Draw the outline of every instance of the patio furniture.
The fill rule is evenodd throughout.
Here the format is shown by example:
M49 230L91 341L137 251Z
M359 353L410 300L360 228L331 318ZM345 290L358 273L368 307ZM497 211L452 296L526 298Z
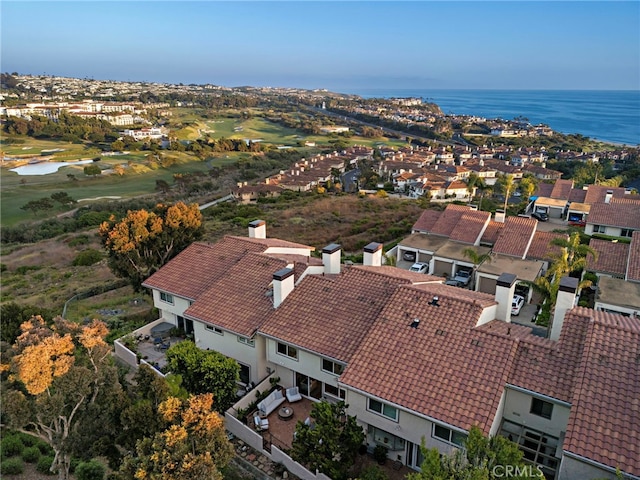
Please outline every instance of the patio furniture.
M288 406L282 406L278 411L278 417L284 420L288 420L292 418L293 417L294 411L292 407Z
M287 389L285 394L287 399L289 403L293 403L302 400L302 396L299 392L299 388L296 386L297 387L292 387Z
M269 422L267 418L262 418L258 415L254 415L254 422L255 426L258 431L263 431L268 430L269 426Z
M260 413L263 417L266 417L277 408L286 400L281 390L276 390L268 396L257 405Z

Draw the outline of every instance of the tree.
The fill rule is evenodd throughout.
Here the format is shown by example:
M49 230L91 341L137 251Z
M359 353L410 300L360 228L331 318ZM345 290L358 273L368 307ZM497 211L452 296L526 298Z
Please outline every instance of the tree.
M40 315L48 322L52 321L53 315L46 309L31 305L23 305L13 302L3 303L0 307L0 319L1 323L0 334L0 340L12 344L14 343L21 332L20 326L29 320L35 315Z
M239 378L239 364L233 359L214 351L199 349L192 341L183 341L171 347L166 353L167 363L172 372L181 376L184 388L191 394L213 393L216 399L216 408L223 414L237 399L237 382Z
M527 466L522 459L524 454L513 441L501 436L485 437L476 425L469 430L469 434L464 443L464 449L459 449L448 455L443 455L435 448L427 449L423 442L421 448L424 460L421 466L421 472L407 475L407 480L486 480L504 478L508 467L508 471L513 472L508 478L521 479L535 479L544 480L544 476L540 470L534 466Z
M504 211L507 212L507 204L509 196L512 191L514 186L514 182L513 175L509 174L502 176L499 180L502 191L504 195Z
M36 214L41 210L49 210L54 207L53 203L50 198L45 197L43 198L29 201L28 203L19 208L23 210L29 210Z
M67 205L75 203L77 203L77 201L70 196L67 192L61 191L60 192L56 192L52 194L50 196L52 200L57 202L61 204L62 205Z
M171 396L159 406L160 417L167 425L166 429L150 438L146 438L138 442L135 454L126 457L117 476L122 479L153 480L223 480L221 469L226 466L233 456L233 447L227 439L222 418L213 408L213 395L209 393L191 397L187 402Z
M90 165L85 166L83 170L85 175L94 177L98 175L101 175L102 171L100 167L97 165L92 164Z
M361 426L357 424L356 417L346 415L347 405L342 401L334 404L323 401L313 405L310 417L314 420L313 426L300 421L297 425L291 453L293 459L308 466L312 471L317 470L336 480L346 479L350 468L353 464L359 448L363 444L365 436Z
M537 183L534 177L528 176L522 178L520 182L520 189L525 198L528 199L535 191L537 187Z
M48 326L42 317L36 315L20 326L22 333L12 347L10 363L3 363L3 370L10 370L9 388L3 388L3 417L10 427L36 436L45 441L53 448L55 456L50 470L58 472L58 478L63 480L68 478L75 437L88 431L87 422L96 418L96 412L90 408L110 390L118 390L119 386L116 368L111 364L110 348L104 341L107 331L106 325L97 320L86 326L81 326L57 316L53 326Z
M561 277L565 274L582 270L586 267L587 258L590 254L594 261L597 260L597 252L592 248L585 244L581 244L581 239L580 232L573 232L568 239L564 238L555 238L551 241L551 245L559 246L562 250L562 255L556 259L558 263L564 266L559 272ZM563 258L566 254L566 260ZM566 268L564 264L566 261Z
M479 178L477 174L475 172L471 172L467 180L467 189L469 196L470 200L474 194L475 189L478 187L479 182Z
M129 279L135 289L139 291L144 280L174 257L191 243L203 236L202 217L197 204L188 205L179 202L170 206L159 203L152 212L145 210L129 211L125 217L117 222L113 216L107 221L102 223L99 229L99 235L108 254L110 268L116 276Z
M473 264L473 274L472 278L475 279L476 277L476 273L478 266L485 262L490 263L491 261L491 257L490 253L479 254L474 248L468 247L463 250L463 255L468 258Z

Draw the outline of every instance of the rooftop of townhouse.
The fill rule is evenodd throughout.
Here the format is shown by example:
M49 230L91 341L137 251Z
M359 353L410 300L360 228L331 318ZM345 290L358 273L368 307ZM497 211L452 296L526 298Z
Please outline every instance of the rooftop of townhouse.
M598 280L598 287L596 297L596 302L624 307L638 311L640 311L640 283L625 281L619 278L614 278L606 276L601 276ZM640 319L636 319L640 324Z
M640 282L640 231L634 231L632 234L632 240L630 246L630 252L628 262L627 271L627 275L626 279L631 281Z
M589 245L596 253L597 259L590 255L587 256L587 270L595 272L613 275L624 276L626 271L630 245L623 243L615 243L605 240L593 238L589 241Z
M587 220L589 224L611 226L625 228L640 229L640 199L636 202L620 203L598 203L591 206Z

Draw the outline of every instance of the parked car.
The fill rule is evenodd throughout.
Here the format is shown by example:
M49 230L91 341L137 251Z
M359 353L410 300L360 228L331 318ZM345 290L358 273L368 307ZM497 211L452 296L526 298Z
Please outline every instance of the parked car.
M422 273L428 273L429 267L428 263L416 262L410 267L409 271L413 272Z
M539 221L545 222L548 221L548 214L543 212L535 212L531 214L531 217L536 219Z
M445 285L453 286L457 287L461 287L462 285L456 280L452 278L445 281Z
M519 295L515 295L512 300L512 303L511 314L517 316L520 312L524 304L524 297L523 297Z
M412 251L405 251L402 256L403 260L413 262L415 262L416 258L416 252Z
M466 287L469 283L471 279L471 271L467 269L459 269L453 279L461 284L461 286L465 286Z

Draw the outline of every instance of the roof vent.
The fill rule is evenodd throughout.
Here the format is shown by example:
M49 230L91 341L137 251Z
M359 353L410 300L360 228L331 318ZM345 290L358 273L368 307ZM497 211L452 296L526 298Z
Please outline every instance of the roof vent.
M445 331L441 329L437 329L436 331L436 335L440 336L444 336L445 335Z
M417 329L419 325L421 319L415 318L410 325L411 328Z
M471 344L475 346L480 346L480 340L478 339L472 339Z
M435 306L440 306L438 302L439 300L438 296L434 296L431 302L427 303L430 305Z

